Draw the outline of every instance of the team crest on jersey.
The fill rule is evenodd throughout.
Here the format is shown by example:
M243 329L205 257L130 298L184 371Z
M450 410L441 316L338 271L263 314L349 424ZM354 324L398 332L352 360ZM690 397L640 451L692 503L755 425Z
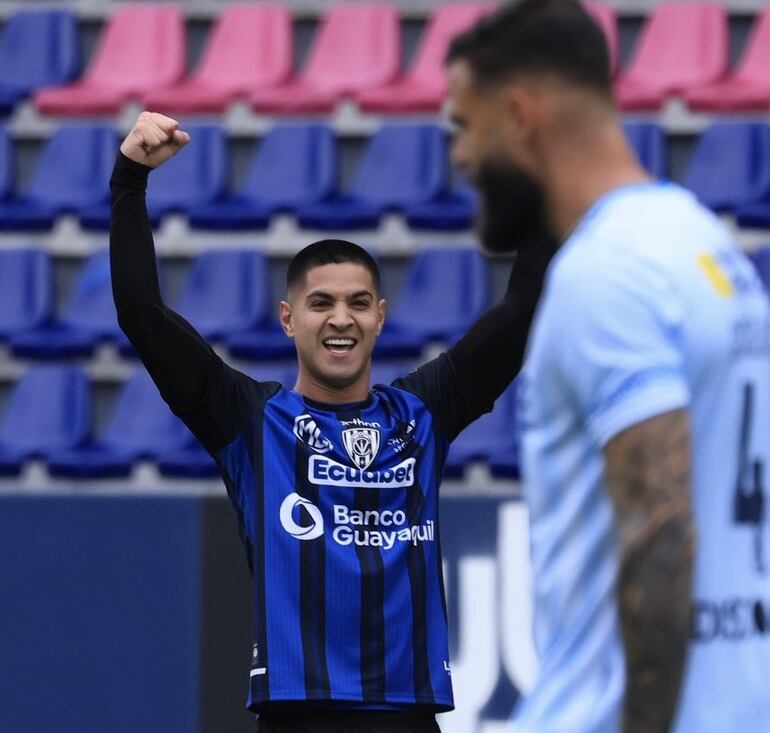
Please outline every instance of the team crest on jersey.
M344 446L350 458L358 469L365 470L370 466L376 457L380 444L380 433L376 428L370 427L351 427L343 430L342 435Z

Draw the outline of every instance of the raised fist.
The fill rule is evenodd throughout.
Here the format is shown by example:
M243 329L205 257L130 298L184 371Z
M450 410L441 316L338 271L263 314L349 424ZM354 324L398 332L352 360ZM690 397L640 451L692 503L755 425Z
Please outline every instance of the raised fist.
M190 135L180 130L178 121L158 113L144 111L139 116L134 126L121 145L120 149L123 154L130 159L141 164L154 168L158 167L184 147L190 141Z

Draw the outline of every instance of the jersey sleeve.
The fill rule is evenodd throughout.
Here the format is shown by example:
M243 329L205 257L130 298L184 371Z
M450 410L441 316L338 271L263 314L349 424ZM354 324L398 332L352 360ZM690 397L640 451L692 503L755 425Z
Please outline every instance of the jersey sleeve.
M685 375L681 338L682 308L674 287L661 267L628 250L598 245L590 251L572 253L563 267L556 267L549 289L551 298L554 347L559 352L560 378L574 399L593 439L602 447L613 437L634 424L659 414L687 406L690 397Z
M203 399L194 407L182 407L169 403L170 408L187 426L210 454L230 444L239 434L245 430L257 412L263 408L265 402L281 388L278 382L259 382L219 360L207 387Z
M451 359L447 353L442 353L436 358L419 367L409 374L394 381L393 386L410 392L420 398L432 415L443 435L450 442L470 423L472 411L455 371Z

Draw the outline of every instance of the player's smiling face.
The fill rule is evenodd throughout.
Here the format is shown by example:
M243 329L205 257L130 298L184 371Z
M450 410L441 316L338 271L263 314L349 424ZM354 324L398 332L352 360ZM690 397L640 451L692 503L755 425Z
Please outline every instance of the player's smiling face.
M291 289L288 300L281 303L281 323L286 333L295 340L299 364L298 390L311 397L324 397L326 401L347 401L358 399L368 391L372 350L384 323L385 303L379 296L370 273L365 267L357 263L346 262L315 267L308 271L304 282Z

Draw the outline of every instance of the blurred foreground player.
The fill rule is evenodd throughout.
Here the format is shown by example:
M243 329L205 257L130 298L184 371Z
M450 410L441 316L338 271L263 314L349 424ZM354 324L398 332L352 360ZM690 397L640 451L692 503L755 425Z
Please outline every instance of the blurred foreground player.
M163 303L158 286L153 240L144 200L148 174L190 141L172 118L144 112L122 145L112 178L111 265L118 319L166 401L215 458L236 511L253 576L254 642L248 707L260 715L259 731L364 731L399 732L437 731L435 713L453 708L437 511L438 487L449 442L472 421L488 410L518 372L548 255L535 249L515 262L506 296L446 353L391 385L370 388L371 353L385 319L385 301L380 298L378 266L364 250L348 241L326 240L307 246L289 263L286 301L281 303L280 320L287 335L295 340L300 371L293 391L274 382L260 383L226 365L192 327Z
M752 268L720 221L678 186L649 180L626 145L613 100L604 38L579 4L570 0L528 0L499 10L456 39L449 50L450 112L458 129L452 153L482 189L484 240L493 249L525 230L549 229L562 243L550 266L527 349L523 412L523 470L530 513L535 636L540 660L539 680L518 707L511 730L532 733L713 733L770 731L770 577L767 573L766 481L770 454L770 313L766 296Z

